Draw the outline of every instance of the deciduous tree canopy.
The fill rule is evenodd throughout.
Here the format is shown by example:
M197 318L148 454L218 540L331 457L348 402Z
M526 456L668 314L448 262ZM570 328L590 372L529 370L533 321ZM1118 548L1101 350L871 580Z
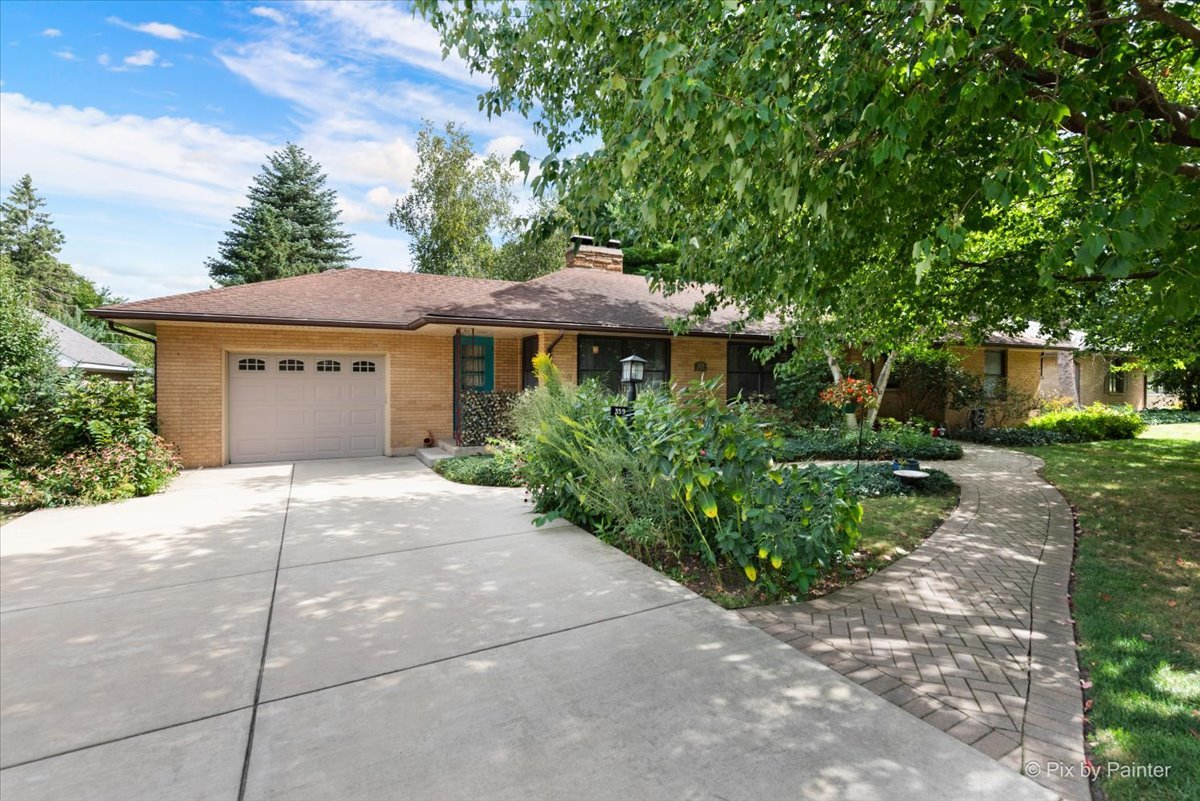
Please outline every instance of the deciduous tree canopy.
M542 225L525 229L514 211L517 200L513 187L516 177L510 167L495 155L477 156L467 133L457 123L447 123L441 132L427 121L417 137L419 164L410 192L396 204L389 216L389 224L408 233L414 266L418 272L515 280L527 280L562 267L566 241L555 205L546 201L538 212Z
M677 14L650 0L580 0L574 3L481 4L424 0L418 7L442 34L444 43L495 80L480 102L491 115L513 110L534 117L549 146L534 185L554 185L569 193L581 216L598 211L620 186L641 195L640 238L678 242L680 261L660 273L665 283L710 282L725 296L760 314L783 309L796 334L812 324L857 329L856 340L899 337L1022 327L1028 317L1041 316L1058 328L1073 325L1097 292L1135 293L1145 302L1143 340L1195 317L1200 303L1200 28L1195 4L1160 0L1032 0L1016 3L881 0L871 3L699 1ZM572 158L567 155L598 139L602 146Z

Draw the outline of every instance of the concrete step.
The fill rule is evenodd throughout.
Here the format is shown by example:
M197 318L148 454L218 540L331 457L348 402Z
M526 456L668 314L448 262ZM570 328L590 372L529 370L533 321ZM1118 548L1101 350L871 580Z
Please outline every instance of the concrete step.
M444 459L451 458L452 455L441 448L436 447L418 449L415 454L416 458L425 465L431 468L439 461Z
M438 438L436 441L436 447L451 456L462 456L486 454L488 452L486 446L462 446L456 445L452 439L446 439Z

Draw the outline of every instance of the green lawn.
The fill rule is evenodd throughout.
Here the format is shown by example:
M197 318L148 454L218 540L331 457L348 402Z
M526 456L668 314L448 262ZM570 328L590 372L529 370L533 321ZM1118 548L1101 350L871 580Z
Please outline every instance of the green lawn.
M1094 762L1170 766L1169 777L1159 779L1106 776L1101 780L1109 801L1200 798L1200 424L1152 426L1142 439L1028 449L1046 461L1045 476L1077 507L1082 534L1075 564L1074 605L1080 641L1080 662L1093 686L1085 693L1091 703L1089 740Z

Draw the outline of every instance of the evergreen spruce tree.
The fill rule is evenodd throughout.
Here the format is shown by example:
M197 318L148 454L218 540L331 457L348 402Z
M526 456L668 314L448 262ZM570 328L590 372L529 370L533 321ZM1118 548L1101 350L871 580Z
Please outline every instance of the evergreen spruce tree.
M346 267L355 257L351 256L350 234L343 231L335 203L336 191L325 187L326 178L319 165L299 146L289 143L281 151L271 154L248 192L249 203L238 210L232 218L232 226L218 247L220 255L207 261L210 276L220 285L237 285Z
M54 225L50 214L43 210L47 202L36 193L30 174L26 174L11 188L8 198L0 206L0 248L7 257L15 278L29 288L38 307L51 312L71 299L75 276L69 267L58 260L57 255L65 242L64 235Z

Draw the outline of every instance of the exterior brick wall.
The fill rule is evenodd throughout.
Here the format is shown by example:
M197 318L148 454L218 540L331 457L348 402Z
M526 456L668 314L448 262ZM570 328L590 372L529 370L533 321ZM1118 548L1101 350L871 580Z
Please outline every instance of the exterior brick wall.
M721 338L680 337L672 339L670 361L671 384L682 387L695 379L721 377L721 391L724 391L724 377L727 367L727 356L728 340ZM707 368L702 372L694 369L696 362L704 362Z
M448 437L453 429L453 337L386 330L375 331L316 327L175 323L158 323L158 415L161 435L177 447L185 467L219 466L227 463L227 384L228 355L235 352L282 353L363 353L383 356L386 366L388 452L393 455L411 454L427 436ZM686 383L702 375L693 369L695 362L706 362L705 377L723 376L726 368L726 339L684 337L671 339L671 376L674 383ZM521 337L494 338L494 389L516 392L521 386ZM565 332L554 347L553 358L566 382L577 381L577 333ZM539 349L545 350L560 336L558 331L539 331Z
M1042 367L1041 350L1034 348L976 348L953 347L950 349L962 358L961 366L966 370L980 376L984 373L984 350L1003 350L1007 352L1007 386L1037 396L1042 380ZM951 427L963 427L968 423L969 410L946 409L946 424Z
M1101 354L1081 354L1076 356L1079 372L1079 401L1083 405L1099 402L1106 404L1128 404L1139 410L1144 407L1145 393L1145 373L1140 370L1125 371L1125 391L1118 393L1108 393L1107 381L1109 360Z
M226 463L226 397L227 353L232 352L342 352L380 354L386 357L386 383L390 414L388 442L391 454L412 453L429 433L445 436L452 428L453 351L451 337L436 337L396 331L359 331L333 328L245 325L208 325L161 322L157 327L158 351L157 381L160 434L177 447L185 467L218 466Z
M521 380L522 366L520 362L521 356L521 338L494 338L494 389L498 391L519 391L521 387Z

